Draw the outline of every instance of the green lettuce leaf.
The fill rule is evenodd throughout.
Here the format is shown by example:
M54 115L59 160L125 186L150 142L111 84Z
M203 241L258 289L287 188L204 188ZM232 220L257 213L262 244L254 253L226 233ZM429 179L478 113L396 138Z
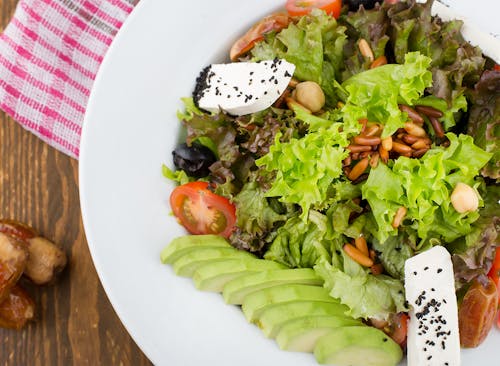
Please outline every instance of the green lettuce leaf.
M428 106L432 107L439 110L443 113L443 117L439 118L440 122L442 122L445 131L447 131L454 126L460 119L462 115L462 112L466 112L468 108L468 104L465 95L461 92L455 94L450 107L444 99L439 98L432 95L426 96L418 100L415 104L419 105Z
M340 69L343 64L343 48L346 41L345 27L338 26L334 18L319 10L315 10L310 14L301 18L296 24L292 23L285 29L278 33L272 33L267 36L265 41L257 43L251 52L254 60L260 60L271 59L276 57L285 59L296 66L294 77L300 80L314 81L320 84L330 105L336 100L333 86L331 81L339 76Z
M307 134L301 138L293 138L288 142L282 143L280 140L281 134L276 135L275 144L270 149L269 153L256 161L257 166L261 167L270 172L275 172L275 180L266 195L270 197L280 197L280 202L299 204L302 209L301 219L306 219L310 209L316 205L322 205L327 197L330 184L342 175L342 161L349 154L343 147L348 145L348 138L346 132L340 132L341 123L333 123L328 129L320 128L316 131Z
M399 207L404 207L408 210L403 225L415 230L419 238L425 241L433 237L448 243L470 232L472 223L479 219L478 211L460 214L451 206L450 195L458 181L476 187L480 184L473 179L478 175L479 171L490 159L491 155L473 144L472 136L447 133L450 144L449 148L436 147L430 150L421 159L413 159L402 157L398 158L392 166L380 165L372 170L362 189L363 198L367 200L372 210L372 216L377 225L377 229L373 233L379 242L384 242L390 236L397 235L397 229L393 228L391 224L394 216Z
M404 267L406 259L407 259L413 256L414 252L411 247L407 242L406 235L390 236L385 242L381 243L375 239L372 240L372 248L378 253L378 257L388 274L397 279L404 280Z
M267 252L265 253L264 258L268 260L273 260L293 268L300 267L310 268L314 266L317 261L322 258L329 261L330 254L328 245L324 238L327 228L327 217L316 211L310 211L309 220L305 221L297 217L293 217L277 230L277 234Z
M273 203L266 197L264 192L256 182L249 182L243 186L242 190L234 197L233 202L236 207L237 227L230 238L231 244L237 248L253 252L259 252L272 240L269 236L273 230L284 223L289 217L289 208L285 207L277 202Z
M330 264L325 260L320 261L315 265L314 269L318 275L324 279L324 287L329 290L331 296L340 300L340 302L348 306L349 310L346 315L356 318L368 318L387 319L392 314L403 311L407 311L405 304L404 288L402 281L390 277L385 275L372 275L368 273L358 264L351 259L346 255L344 255L344 271Z
M404 65L392 64L385 65L355 75L344 82L341 86L350 93L342 110L344 123L353 124L358 123L359 119L364 118L384 124L383 137L391 135L406 122L406 116L398 107L399 103L411 105L423 95L425 89L432 84L432 73L427 70L432 60L416 52L405 55L405 61Z
M185 184L189 182L194 180L194 178L190 177L186 174L184 170L179 170L173 171L165 165L163 163L162 168L162 173L164 177L171 180L176 182L180 185Z

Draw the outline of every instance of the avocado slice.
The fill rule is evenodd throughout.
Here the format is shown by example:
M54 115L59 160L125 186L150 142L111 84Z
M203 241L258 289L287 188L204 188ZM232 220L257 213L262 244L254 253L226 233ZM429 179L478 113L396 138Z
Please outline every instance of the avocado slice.
M251 274L239 277L229 282L224 287L223 292L223 296L227 304L242 304L246 296L258 290L274 286L286 284L299 284L321 286L324 280L311 268L298 268L296 269L286 269L274 270Z
M307 301L294 301L275 305L264 310L256 322L259 327L268 338L275 338L285 323L290 320L307 316L329 315L349 318L343 314L348 311L348 307L337 302Z
M290 320L283 324L279 332L276 337L276 341L281 349L289 351L302 352L313 352L315 346L318 339L332 330L339 327L357 325L361 326L364 324L359 320L342 316L306 316L304 317Z
M223 237L215 235L186 235L174 239L163 249L160 256L162 263L166 264L168 263L172 263L176 260L182 255L190 248L195 247L222 247L233 248Z
M228 258L224 260L212 260L201 266L194 272L193 279L196 287L200 290L218 292L222 292L224 285L231 280L243 275L254 272L259 272L269 270L286 268L285 266L277 262L267 260L259 259L253 258Z
M184 254L177 259L173 264L174 271L177 275L187 277L192 277L196 269L212 260L234 258L257 258L248 252L230 247L232 248L218 247L191 247L190 250L183 250Z
M319 339L314 350L314 354L318 362L322 364L330 364L338 366L395 366L401 361L403 354L400 346L396 343L382 331L372 327L364 326L350 326L335 328Z
M242 305L242 310L246 318L250 322L254 322L262 313L266 309L280 303L299 301L317 301L338 303L339 301L330 296L328 292L324 287L298 284L288 284L266 288L247 295Z

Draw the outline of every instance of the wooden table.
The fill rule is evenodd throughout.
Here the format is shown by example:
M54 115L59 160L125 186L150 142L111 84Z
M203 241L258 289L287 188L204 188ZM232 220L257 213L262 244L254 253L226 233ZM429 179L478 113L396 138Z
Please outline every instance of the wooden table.
M149 365L150 363L131 339L113 310L100 283L91 259L83 228L79 203L78 180L78 162L50 147L28 132L0 111L0 217L16 219L30 224L50 239L63 245L69 257L69 266L55 285L45 287L25 286L36 302L37 321L20 331L0 329L0 365L22 366L27 365L107 365ZM0 0L0 31L5 27L14 11L17 0Z

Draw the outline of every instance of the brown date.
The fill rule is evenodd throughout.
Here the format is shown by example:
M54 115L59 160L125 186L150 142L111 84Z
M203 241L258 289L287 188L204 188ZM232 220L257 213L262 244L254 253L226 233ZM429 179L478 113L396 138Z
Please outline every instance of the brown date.
M7 297L9 293L23 273L27 264L28 256L28 252L25 246L17 240L7 235L0 233L0 301Z
M15 329L20 330L26 323L34 318L34 314L35 306L33 301L26 291L18 285L15 285L11 290L7 297L0 304L0 327L5 328Z
M66 265L67 259L65 252L59 246L45 238L41 237L35 229L23 223L14 220L0 219L0 232L23 243L29 255L26 264L24 271L25 276L32 280L33 283L40 285L46 284L52 282L58 273L62 271Z
M495 284L489 277L486 287L476 280L468 290L465 295L463 300L459 308L459 324L460 342L462 347L471 348L476 347L482 343L491 329L494 321L498 303L498 292Z

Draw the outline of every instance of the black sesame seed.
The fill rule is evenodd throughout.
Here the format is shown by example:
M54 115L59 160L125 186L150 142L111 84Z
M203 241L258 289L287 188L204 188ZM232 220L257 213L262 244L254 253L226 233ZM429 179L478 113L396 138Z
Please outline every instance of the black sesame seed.
M424 269L424 271L428 270L429 268L427 265Z
M384 337L383 340L383 342L387 342L388 340L389 339Z
M427 360L431 360L432 359L432 355L431 355L427 357Z
M417 271L414 271L413 274L416 275L417 275Z
M442 270L440 267L437 271L437 273L441 273L442 271Z
M248 74L253 75L254 73L254 71L252 71Z
M287 71L286 70L284 76L287 77L291 77L292 75Z

